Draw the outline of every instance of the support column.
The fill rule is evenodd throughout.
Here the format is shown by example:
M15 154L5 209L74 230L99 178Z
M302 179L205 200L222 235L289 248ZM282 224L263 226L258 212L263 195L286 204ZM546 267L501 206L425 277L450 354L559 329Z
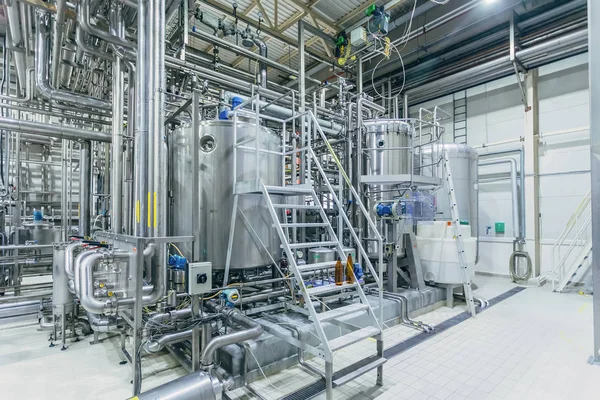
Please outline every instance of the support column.
M527 221L526 223L527 227L526 250L530 255L532 263L532 278L534 279L540 276L541 241L540 222L539 183L539 115L538 92L538 69L533 69L526 74L525 81L525 87L528 107L525 113L524 137L525 141L524 147L525 151L525 186L526 200L525 209Z
M597 28L600 23L600 5L595 0L588 0L589 65L590 87L590 127L591 161L591 184L592 232L592 246L595 251L600 248L600 113L596 112L600 107L600 84L597 79L593 81L592 77L598 77L600 73L600 36ZM596 364L600 363L600 295L600 257L593 257L591 262L593 277L593 287L595 295L593 299L593 323L594 343L593 352L590 362Z

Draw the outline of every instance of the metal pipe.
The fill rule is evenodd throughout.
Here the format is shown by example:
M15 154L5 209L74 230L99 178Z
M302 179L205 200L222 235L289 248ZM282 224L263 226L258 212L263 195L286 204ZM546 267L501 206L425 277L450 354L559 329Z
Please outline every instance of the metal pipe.
M37 48L35 62L36 60L36 85L39 93L44 97L50 101L56 101L76 104L80 107L87 107L110 110L111 108L111 102L63 90L53 88L50 84L47 74L48 60L48 51L49 21L50 18L49 13L38 11L36 21L36 28Z
M157 339L154 339L146 342L144 349L149 353L156 353L162 350L168 345L192 339L193 328L188 330L171 333L166 334Z
M77 241L67 245L65 249L65 272L69 279L72 280L74 279L74 270L73 266L74 262L74 252L80 249L85 245L81 241Z
M25 93L26 93L25 97L18 97L7 95L0 95L0 101L7 101L15 103L30 103L33 99L33 81L35 72L35 68L28 68L26 72L26 82ZM10 108L5 105L2 105L3 108Z
M269 59L265 56L255 53L243 47L234 44L225 40L204 32L196 30L189 33L190 36L211 43L211 44L225 48L238 54L246 57L266 64L266 65L281 71L289 75L296 76L300 72L284 65ZM308 77L306 79L314 83L321 84L319 80Z
M124 82L122 70L123 64L121 59L113 57L112 82L112 94L113 98L112 113L112 134L111 171L111 226L113 231L118 234L123 233L123 209L122 205L123 193L123 129L124 87ZM122 17L120 12L116 12L111 15L113 19L110 24L111 34L120 36L124 36L124 32L120 31L119 20Z
M518 202L517 174L517 169L516 162L513 158L507 158L509 159L500 160L480 161L478 165L480 166L486 166L508 164L510 165L511 186L512 204L512 208L513 230L515 237L519 237L521 232L520 225L519 215L518 210L519 209Z
M81 0L80 12L78 14L78 24L89 34L99 38L107 42L118 46L122 46L123 48L132 52L135 52L136 48L135 44L125 39L101 30L91 25L90 20L90 0ZM140 47L141 49L141 43L138 42ZM139 34L138 39L139 41Z
M10 31L12 46L16 49L13 53L14 60L18 81L22 89L26 81L26 53L22 51L24 44L22 34L22 30L20 21L18 5L16 0L10 0L5 3L6 7L8 23ZM6 51L5 47L4 51Z
M92 191L91 178L91 143L88 141L82 141L80 147L80 156L79 169L80 175L79 192L80 204L79 211L80 215L79 220L79 236L89 237L91 234L91 195Z
M143 237L147 235L147 216L148 204L147 200L148 192L148 183L147 178L149 126L148 122L149 114L149 100L147 76L149 60L148 59L148 29L147 25L148 15L148 0L140 0L138 6L138 47L136 67L137 68L136 79L136 112L135 135L135 162L134 173L135 195L135 235Z
M263 330L260 324L245 316L238 310L223 307L209 301L206 306L213 311L218 312L223 314L227 317L234 323L246 328L246 329L213 338L203 350L201 360L202 367L208 369L212 368L214 361L214 357L217 350L227 345L239 343L249 340L255 339L262 335Z
M520 208L519 206L520 214L520 229L519 238L524 239L526 238L526 221L525 204L526 200L525 195L525 156L523 146L513 150L505 150L480 154L479 157L492 157L512 154L518 152L519 152L519 165L520 163L519 172L519 176L520 190L519 194L520 200Z
M54 25L54 30L53 47L50 78L51 78L53 87L59 87L59 77L60 65L62 61L62 47L64 23L66 14L66 0L56 0L56 15Z
M75 43L84 53L104 59L110 62L114 62L115 58L113 54L106 52L91 46L87 44L84 31L81 27L81 25L77 25L75 32Z
M268 58L268 49L266 44L262 38L258 37L254 37L253 40L256 45L259 49L259 53L261 57ZM259 65L260 71L260 84L262 88L267 88L267 65L262 61Z
M94 297L94 286L93 271L96 265L108 255L102 252L94 252L91 254L84 253L77 258L82 257L79 270L79 291L78 293L81 304L84 309L92 313L99 314L104 314L112 309L113 302L110 300L99 300ZM76 275L78 269L76 267Z
M36 122L23 120L19 120L0 116L0 129L4 129L16 132L22 132L34 134L46 137L51 137L59 139L72 140L86 140L104 142L111 142L111 135L97 131L93 131L77 128Z

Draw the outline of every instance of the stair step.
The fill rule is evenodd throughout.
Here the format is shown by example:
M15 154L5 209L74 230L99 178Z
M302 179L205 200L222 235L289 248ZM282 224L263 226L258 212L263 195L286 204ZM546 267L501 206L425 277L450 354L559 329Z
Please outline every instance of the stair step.
M332 352L336 351L349 346L356 343L373 336L380 334L380 329L370 326L363 328L349 333L329 341L329 345Z
M387 362L387 359L381 357L377 357L372 361L368 362L368 363L357 368L342 376L334 378L333 383L334 387L340 386L349 382L380 366Z
M359 312L363 312L368 309L368 305L360 303L353 304L317 314L317 319L321 322L325 322L345 316Z
M294 243L290 243L289 245L290 249L307 248L311 248L333 246L337 245L337 242L329 241L325 241L327 242L316 242ZM280 246L283 248L283 245Z
M274 209L275 208L286 209L309 210L319 210L320 208L319 206L313 205L309 205L301 204L303 205L297 204L273 204Z
M339 291L345 289L355 288L358 283L348 283L344 282L342 285L330 284L306 289L308 295L314 296Z
M326 261L328 262L314 263L310 264L298 265L298 269L302 272L319 270L321 269L325 269L334 267L337 262L338 261Z
M267 192L271 195L308 195L312 194L312 186L305 184L300 185L278 186L265 186Z
M283 228L305 228L324 227L329 226L329 223L282 223L281 226Z

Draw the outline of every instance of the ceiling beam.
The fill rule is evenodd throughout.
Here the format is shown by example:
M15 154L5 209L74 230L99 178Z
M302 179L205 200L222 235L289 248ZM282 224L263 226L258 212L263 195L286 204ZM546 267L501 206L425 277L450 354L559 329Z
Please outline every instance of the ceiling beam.
M297 39L293 39L282 33L268 27L263 27L262 29L263 33L272 37L295 48L298 46ZM219 2L218 0L204 0L203 4L217 11L226 13L232 15L233 13L232 8ZM308 53L320 60L328 60L329 57L325 53L312 49L307 51ZM245 15L238 15L239 20L248 24L256 28L257 26L257 22Z
M272 24L270 19L268 15L264 9L260 0L257 0L257 6L261 12L264 20L268 25L270 28L274 28L273 24Z
M359 6L352 11L336 21L335 23L339 26L343 25L350 20L351 20L361 13L366 9L366 7L372 3L372 0L366 0Z
M322 21L323 25L329 28L334 32L338 32L340 29L332 19L326 18L315 12L311 9L312 5L308 5L304 4L298 0L290 0L292 5L298 8L317 20Z
M332 57L332 53L330 48L323 38L320 38L319 36L319 40L323 46L326 52L330 58ZM318 22L314 16L312 15L310 15L312 21L314 26L318 29L322 29L321 28ZM327 29L323 29L324 32L327 33Z

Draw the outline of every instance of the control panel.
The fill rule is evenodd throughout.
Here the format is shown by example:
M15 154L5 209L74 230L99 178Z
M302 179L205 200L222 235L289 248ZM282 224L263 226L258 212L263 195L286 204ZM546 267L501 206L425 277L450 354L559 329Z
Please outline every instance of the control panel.
M210 292L212 288L212 262L197 262L195 263L189 263L188 268L188 275L186 280L187 284L187 292L191 295L198 295Z

